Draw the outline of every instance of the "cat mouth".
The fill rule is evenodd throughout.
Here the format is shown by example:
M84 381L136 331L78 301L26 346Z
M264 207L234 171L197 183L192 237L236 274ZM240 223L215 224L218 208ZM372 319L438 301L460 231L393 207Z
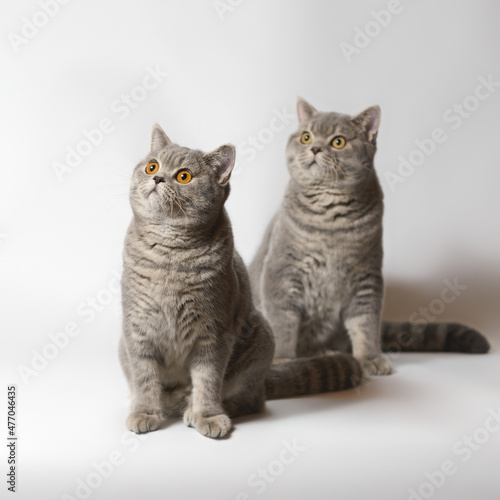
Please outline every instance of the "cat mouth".
M165 206L169 206L173 203L178 205L175 194L170 193L168 189L158 189L159 184L153 187L153 188L149 190L146 197L148 198L153 198L154 202Z
M321 163L322 157L318 157L320 156L316 154L314 154L311 161L308 164L308 168L310 168L315 165L321 167L322 167L322 161Z
M150 196L154 193L157 195L161 195L160 194L157 188L159 184L155 184L149 191L147 196L149 197Z
M163 190L159 190L157 185L155 187L150 190L147 196L147 198L154 197L158 202L163 203L170 203L171 201L171 197L168 193Z

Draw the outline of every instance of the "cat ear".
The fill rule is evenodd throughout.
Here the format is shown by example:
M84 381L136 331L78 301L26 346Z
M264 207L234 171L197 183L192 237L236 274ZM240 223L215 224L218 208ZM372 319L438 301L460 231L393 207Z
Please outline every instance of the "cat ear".
M304 99L298 96L297 101L297 113L299 125L302 125L309 121L317 112L315 108Z
M375 142L380 124L381 112L380 106L377 105L370 107L354 117L353 121L360 125L365 130L368 140L373 143Z
M217 176L218 182L221 186L226 186L228 182L235 163L236 152L234 146L229 144L227 144L220 147L214 151L205 155L205 157L208 162L215 170Z
M152 130L151 143L151 152L157 151L171 144L170 140L161 127L157 124L155 124Z

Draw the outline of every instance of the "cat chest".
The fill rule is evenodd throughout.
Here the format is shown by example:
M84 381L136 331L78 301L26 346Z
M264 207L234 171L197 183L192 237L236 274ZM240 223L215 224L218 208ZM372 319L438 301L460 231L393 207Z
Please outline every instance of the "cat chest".
M158 316L163 320L168 336L173 341L185 343L190 343L195 340L196 334L200 335L203 330L207 329L209 323L208 319L210 316L207 311L213 301L209 294L201 287L187 283L176 281L166 281L158 287L158 294L157 298L159 310L157 312Z
M304 305L310 316L322 318L325 317L337 316L350 292L350 283L349 276L341 255L336 252L322 251L324 252L309 255L304 258L303 274L304 296Z
M129 279L133 306L133 314L152 341L165 347L169 346L177 351L188 349L195 343L197 334L206 327L207 315L205 310L210 303L210 298L204 289L199 283L177 273L164 271L151 273L144 270L136 270Z

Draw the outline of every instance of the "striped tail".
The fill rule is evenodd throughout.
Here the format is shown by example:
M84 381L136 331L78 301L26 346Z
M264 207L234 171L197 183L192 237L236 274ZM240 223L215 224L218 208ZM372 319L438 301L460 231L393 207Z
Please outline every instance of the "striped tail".
M359 386L363 380L363 374L361 366L355 358L348 354L340 353L326 356L309 358L299 358L276 363L271 366L266 377L265 383L267 400L272 399L289 398L299 396L344 390Z
M456 323L414 323L382 322L382 350L386 352L416 352L421 351L474 353L479 354L488 352L490 348L489 342L484 336L472 328Z

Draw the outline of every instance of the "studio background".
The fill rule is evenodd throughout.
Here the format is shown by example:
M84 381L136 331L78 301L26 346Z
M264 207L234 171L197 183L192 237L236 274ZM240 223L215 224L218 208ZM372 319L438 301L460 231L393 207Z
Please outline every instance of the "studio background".
M500 432L479 432L488 416L500 411L499 374L500 231L499 162L500 63L499 4L493 1L409 0L341 2L333 1L238 0L204 1L41 1L3 2L1 19L0 128L2 163L0 189L1 376L5 395L1 410L5 416L7 384L18 384L18 498L176 498L230 499L261 498L356 498L407 499L413 490L424 499L499 498L500 480L495 472L500 456ZM239 251L248 264L280 200L288 178L283 154L288 136L296 128L295 101L300 95L320 110L355 114L376 103L383 111L375 165L385 193L384 265L387 319L421 318L423 308L431 308L438 321L462 321L482 331L491 340L492 352L486 356L423 354L393 356L394 376L375 379L359 391L268 403L264 415L237 420L230 440L210 441L177 421L141 440L125 430L129 394L116 355L121 325L121 309L118 288L123 240L131 215L127 197L131 170L148 152L152 125L157 121L175 143L208 151L228 142L237 145L237 161L227 205ZM449 460L456 468L440 483L438 471ZM445 303L440 298L451 283L456 301ZM465 446L465 436L473 436L474 449Z

